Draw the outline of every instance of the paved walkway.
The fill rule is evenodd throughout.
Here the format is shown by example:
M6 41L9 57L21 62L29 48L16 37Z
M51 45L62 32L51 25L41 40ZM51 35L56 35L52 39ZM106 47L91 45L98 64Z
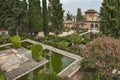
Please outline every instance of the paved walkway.
M63 55L71 58L75 60L72 64L67 67L59 73L57 74L60 76L61 76L65 77L63 76L67 77L66 76L70 77L74 75L80 68L80 62L83 58L79 56L68 52L63 50L61 50L51 46L37 42L29 39L25 39L27 40L24 40L21 42L26 41L27 41L31 43L37 43L42 45L44 49L47 49L52 51ZM33 67L33 65L30 65L28 62L28 67L24 65L23 67L27 67L24 69L26 69L31 66ZM6 44L4 45L0 45L0 47L7 46L5 45L9 45L11 44ZM23 73L18 73L21 74ZM40 62L40 64L41 64L41 63ZM34 65L35 65L35 64L34 63ZM38 64L38 66L39 66L39 65ZM21 66L21 68L22 68L22 67ZM19 71L19 70L18 69L18 71ZM14 71L13 72L14 74ZM9 74L10 74L10 73L9 72ZM11 74L11 76L12 76L12 75Z
M57 35L60 37L62 37L70 35L74 33L75 31L72 30L68 32L62 32L64 33ZM42 37L44 36L43 32L39 32L38 35L39 37L43 36ZM52 35L56 35L54 33L51 32L48 34Z
M62 37L70 35L74 33L75 31L72 30L68 32L64 32L61 34L57 36Z
M88 31L80 34L81 36L91 32L89 29Z
M37 42L29 39L27 39L23 41L27 41L33 43L37 43L42 45L44 49L47 49L55 52L63 55L69 57L73 59L75 59L75 61L70 65L62 71L59 73L57 74L60 76L65 76L66 78L66 76L70 77L74 75L75 71L76 73L79 68L80 70L80 62L82 59L83 58L79 56L68 52L66 51L61 50L51 46Z
M8 80L15 80L28 73L46 64L47 62L48 64L48 60L44 59L46 58L41 58L39 62L37 62L33 60L31 55L31 51L28 50L24 48L18 48L20 49L16 49L16 50L20 55L25 54L24 56L29 59L29 60L19 65L18 66L17 68L10 70L12 71L5 72L6 78Z

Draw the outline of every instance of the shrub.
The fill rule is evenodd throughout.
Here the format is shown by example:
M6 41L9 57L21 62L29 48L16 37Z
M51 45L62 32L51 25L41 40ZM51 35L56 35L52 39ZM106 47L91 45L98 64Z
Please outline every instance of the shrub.
M90 73L85 75L83 80L112 80L110 79L106 79L105 76L101 75L103 74L95 73ZM87 76L87 77L86 78L86 76Z
M21 41L20 43L21 39L20 36L15 36L13 37L12 37L11 41L12 45L14 48L18 48L21 47Z
M8 35L2 35L4 36L0 36L0 44L3 44L11 42L10 41L10 36Z
M53 73L47 73L49 74L41 73L37 75L32 79L35 80L70 80L68 78L64 78L60 77Z
M84 44L86 44L90 41L85 39L84 41L83 39L81 43Z
M99 67L99 71L107 73L111 73L114 69L118 69L119 72L120 62L120 40L115 39L110 37L99 37L95 39L94 40L87 44L85 50L81 51L83 53L81 54L84 58L85 57L91 61L94 61L95 65L95 67L96 65L98 69Z
M117 76L105 74L101 73L103 74L99 73L87 73L89 74L85 74L83 80L120 80L120 76L119 75ZM87 76L87 77L86 78L86 76Z
M0 80L5 80L5 77L1 70L0 71Z
M33 44L32 47L32 58L35 60L39 60L40 56L41 58L43 54L43 49L41 45L39 44Z
M81 43L82 39L82 36L77 33L73 33L70 38L71 38L71 42L74 44L78 44Z
M68 47L68 43L64 41L61 41L57 43L57 47L61 49L66 49Z
M81 69L84 71L90 72L94 72L98 69L96 69L94 63L88 59L83 59L81 63Z

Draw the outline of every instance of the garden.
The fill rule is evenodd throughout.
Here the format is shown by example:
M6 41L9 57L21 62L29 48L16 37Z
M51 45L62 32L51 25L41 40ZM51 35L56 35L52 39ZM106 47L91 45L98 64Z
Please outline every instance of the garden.
M22 41L21 43L21 38L19 36L15 36L11 38L11 44L6 45L4 46L3 44L3 47L0 47L0 51L3 51L4 50L13 48L18 49L18 48L23 47L29 50L32 50L32 57L35 61L39 61L41 57L45 57L47 59L51 61L47 64L46 63L46 68L45 73L46 71L47 69L48 74L46 74L46 73L43 75L48 75L48 76L53 74L53 76L57 78L54 79L60 80L64 80L64 79L57 76L56 74L57 74L71 64L74 60L65 56L59 54L51 51L51 54L53 55L49 56L50 51L48 50L43 50L42 46L39 44L34 44L26 41ZM39 73L40 70L44 70L42 72L45 70L40 68L36 70L32 72L31 72L28 74L22 77L22 79L20 78L19 80L29 80L29 77L33 76L31 75L33 74L29 75L31 73ZM4 76L3 77L2 72L0 72L0 78L4 78ZM59 64L57 63L56 62L56 61L60 63ZM35 76L33 77L35 77L39 75L39 74ZM48 78L48 79L49 80L51 78ZM6 79L2 79L4 80Z
M80 71L84 73L84 75L83 80L120 80L120 72L119 74L120 68L120 45L119 47L120 43L120 40L115 39L110 37L100 37L96 39L87 44L85 49L82 51L81 55L85 57L82 61L81 63L81 67Z
M71 35L63 37L59 37L55 35L49 35L45 37L41 37L38 39L36 39L36 41L49 45L50 45L57 48L70 52L74 54L80 55L79 54L81 51L85 46L89 41L90 43L90 40L85 38L79 35L81 34L78 33L74 33Z

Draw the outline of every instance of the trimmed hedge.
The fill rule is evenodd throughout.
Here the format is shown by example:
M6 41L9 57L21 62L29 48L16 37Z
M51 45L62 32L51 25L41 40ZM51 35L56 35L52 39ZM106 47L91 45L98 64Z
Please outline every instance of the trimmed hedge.
M21 47L21 41L20 43L21 39L20 36L13 36L11 39L12 46L15 48L17 48Z
M0 69L0 80L5 80L5 77L2 71Z
M43 55L43 49L41 45L39 44L33 44L32 47L32 58L35 60L39 60L41 56L42 58Z

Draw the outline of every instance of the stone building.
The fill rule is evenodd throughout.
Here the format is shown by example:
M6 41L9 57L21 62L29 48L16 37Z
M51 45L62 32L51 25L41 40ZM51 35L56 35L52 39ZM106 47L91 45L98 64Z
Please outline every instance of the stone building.
M86 20L83 26L80 27L82 28L86 28L90 30L98 30L100 25L100 19L98 13L98 12L93 9L88 9L90 10L85 11L85 16Z
M76 27L75 26L75 22L71 20L67 20L65 21L64 22L64 26L66 26L70 28Z
M85 23L77 22L76 21L76 17L73 18L73 20L66 20L64 17L64 26L66 26L70 28L78 26L81 28L91 30L99 30L100 23L100 19L97 11L93 9L88 9L90 10L85 11L85 15L84 16L86 20L85 19Z

